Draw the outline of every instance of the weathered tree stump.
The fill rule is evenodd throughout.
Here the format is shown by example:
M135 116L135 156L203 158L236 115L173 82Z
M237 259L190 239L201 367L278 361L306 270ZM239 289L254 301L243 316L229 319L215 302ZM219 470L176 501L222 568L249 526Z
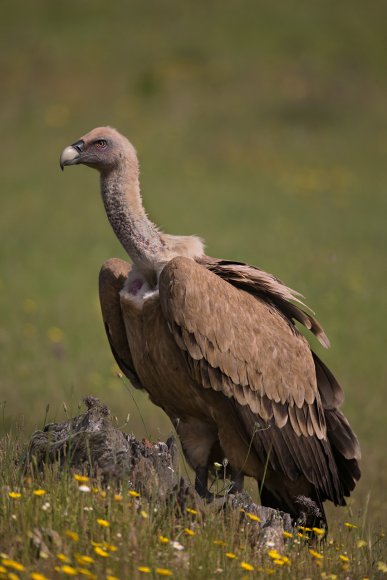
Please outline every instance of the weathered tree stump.
M92 395L83 399L87 409L86 412L65 422L49 424L42 430L34 433L30 441L24 462L26 470L34 466L40 471L45 464L57 462L64 466L82 471L91 476L99 476L105 481L129 479L130 483L148 497L156 495L162 501L179 483L177 446L173 437L166 441L153 444L145 440L139 441L132 435L125 434L111 424L109 408Z
M249 526L249 539L254 544L264 544L280 549L283 545L283 530L292 530L290 515L255 504L247 493L217 497L210 506L200 499L192 487L180 476L178 462L178 450L174 437L169 438L166 442L152 443L146 440L140 441L113 426L108 407L91 395L84 399L86 412L65 422L49 424L42 430L36 431L30 441L22 464L25 470L40 471L48 464L59 462L62 468L77 469L91 476L98 476L107 483L127 481L146 498L168 503L174 502L179 509L194 505L205 512L209 510L237 510L240 514L241 525ZM258 516L261 525L253 525L251 515Z

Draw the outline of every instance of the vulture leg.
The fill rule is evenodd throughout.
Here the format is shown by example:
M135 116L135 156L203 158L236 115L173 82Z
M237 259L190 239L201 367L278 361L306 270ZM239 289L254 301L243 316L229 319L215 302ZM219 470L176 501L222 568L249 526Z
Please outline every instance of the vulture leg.
M240 493L243 491L244 487L244 477L243 472L232 467L231 468L230 472L231 478L231 486L229 490L229 493L233 494Z
M213 495L208 489L208 484L209 466L208 465L204 466L198 466L195 471L195 490L199 495L201 497L209 501L213 501Z
M209 474L214 475L214 464L222 464L225 457L225 454L219 440L219 434L216 425L191 417L185 417L184 420L171 418L180 439L184 455L188 462L195 472L195 490L201 497L211 501L214 495L208 489L208 484ZM220 479L230 478L233 482L229 493L236 493L243 490L243 474L240 470L234 469L232 465L228 464L224 470L216 471L216 477Z
M214 462L221 462L224 456L220 447L216 425L193 417L186 417L183 419L172 419L173 424L180 439L184 455L195 474L195 489L201 497L211 500L214 496L208 490L208 482L209 472L213 466Z

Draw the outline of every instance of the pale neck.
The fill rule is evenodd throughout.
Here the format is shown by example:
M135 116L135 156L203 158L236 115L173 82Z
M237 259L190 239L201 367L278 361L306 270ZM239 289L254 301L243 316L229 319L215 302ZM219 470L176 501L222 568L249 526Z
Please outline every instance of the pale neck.
M132 167L128 162L106 174L101 174L101 192L106 212L110 223L118 239L134 263L141 269L152 269L162 256L163 248L160 232L147 216L142 204L137 167Z

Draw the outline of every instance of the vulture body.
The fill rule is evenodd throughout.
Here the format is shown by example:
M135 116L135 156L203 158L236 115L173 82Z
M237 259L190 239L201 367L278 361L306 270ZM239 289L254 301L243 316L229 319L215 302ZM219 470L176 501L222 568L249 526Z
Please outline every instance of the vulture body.
M300 497L310 498L319 509L303 521L307 525L319 524L326 525L323 504L326 499L342 506L359 478L360 448L356 437L340 409L343 398L343 391L330 371L311 350L307 341L294 325L296 320L313 332L324 347L330 344L320 324L308 312L300 300L300 295L269 274L247 264L215 259L205 255L201 240L194 236L170 236L159 231L146 215L141 201L137 155L129 141L112 128L102 127L93 130L62 152L61 165L84 164L99 170L101 177L101 192L107 215L115 233L132 260L132 265L120 259L110 259L102 266L99 282L101 308L108 339L117 363L136 388L145 389L152 401L166 412L176 428L186 457L196 474L195 487L202 496L210 496L207 487L209 471L215 462L227 458L234 491L241 490L245 474L258 480L262 504L290 513L296 521L304 510Z

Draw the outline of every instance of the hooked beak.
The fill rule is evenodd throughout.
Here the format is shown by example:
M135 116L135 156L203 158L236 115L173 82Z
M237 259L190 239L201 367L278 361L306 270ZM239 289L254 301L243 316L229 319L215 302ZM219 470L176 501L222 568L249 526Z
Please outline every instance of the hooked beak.
M80 140L72 145L65 148L62 153L60 159L60 166L63 171L65 166L78 164L85 145L83 140Z

